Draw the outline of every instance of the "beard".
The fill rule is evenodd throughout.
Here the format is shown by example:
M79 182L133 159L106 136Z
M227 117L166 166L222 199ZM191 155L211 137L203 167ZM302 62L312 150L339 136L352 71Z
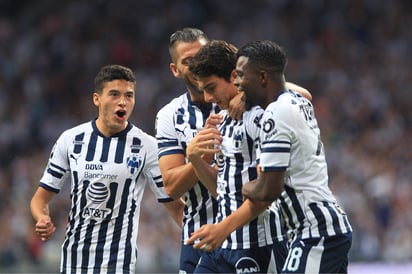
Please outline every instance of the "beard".
M191 92L195 93L197 95L202 95L203 97L203 91L199 89L199 88L196 82L193 81L186 76L182 76L184 77L182 79L185 85L189 90Z

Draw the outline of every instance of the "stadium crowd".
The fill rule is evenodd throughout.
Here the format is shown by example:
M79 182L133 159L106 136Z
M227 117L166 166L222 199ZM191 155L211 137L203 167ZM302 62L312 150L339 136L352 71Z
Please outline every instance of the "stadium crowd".
M156 112L173 97L182 92L184 87L169 72L168 36L180 27L191 26L202 28L211 38L226 40L238 46L255 39L271 39L284 46L290 59L286 71L286 78L311 90L329 165L330 186L348 214L354 230L350 261L374 261L403 262L412 260L412 92L412 56L409 52L412 44L412 3L406 0L384 1L271 0L251 1L171 1L163 0L141 1L62 1L42 0L38 1L0 1L0 209L0 270L41 271L57 270L69 203L69 192L59 194L52 207L52 214L59 230L51 241L43 244L34 233L34 224L29 211L29 200L36 188L54 141L63 130L81 122L91 119L97 114L89 111L94 75L103 64L116 63L128 66L135 70L137 81L136 104L132 122L153 135ZM177 268L180 231L149 193L143 201L139 241L142 271L169 271Z

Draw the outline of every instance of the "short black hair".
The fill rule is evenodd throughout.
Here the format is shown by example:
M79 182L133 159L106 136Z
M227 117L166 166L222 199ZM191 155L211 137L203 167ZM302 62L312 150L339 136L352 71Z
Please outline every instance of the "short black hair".
M205 33L201 30L196 28L185 27L184 29L178 30L171 35L169 41L169 53L172 60L173 61L175 61L174 52L177 43L183 42L185 43L189 43L194 42L200 39L204 39L205 41L209 41L209 39Z
M134 84L136 84L136 80L133 71L129 68L120 65L112 64L113 65L109 65L102 67L96 76L94 80L95 87L95 91L100 92L103 90L105 84L108 82L115 80L125 80Z
M285 51L277 44L269 40L257 40L248 43L241 47L236 55L239 57L241 56L248 57L248 63L255 65L258 68L266 70L272 73L283 74L287 63L287 57Z
M208 43L200 48L196 55L190 60L189 67L190 72L199 77L208 77L214 75L224 79L228 82L230 82L232 71L236 68L237 53L237 49L234 45L222 40L213 40Z

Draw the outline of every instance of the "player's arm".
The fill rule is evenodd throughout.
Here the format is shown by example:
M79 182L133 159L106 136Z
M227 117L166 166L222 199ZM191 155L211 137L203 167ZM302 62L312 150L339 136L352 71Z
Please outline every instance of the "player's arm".
M197 176L194 171L191 163L186 163L185 158L183 154L171 154L161 156L159 160L159 165L162 175L164 186L167 194L174 199L179 199L186 192L194 186L198 181Z
M284 179L285 171L265 171L260 173L259 177L254 181L244 184L242 188L242 193L244 197L250 199L254 201L267 202L272 202L281 196L281 194L284 189Z
M223 241L229 236L229 234L243 226L248 223L254 219L270 205L270 203L253 201L246 199L243 203L237 210L227 217L223 219L220 223L203 225L201 228L194 232L191 236L186 242L186 244L191 244L198 240L200 241L196 243L192 247L202 249L206 251L210 251L217 248L222 245Z
M311 101L312 101L312 97L311 93L307 89L296 84L290 82L286 82L285 84L285 88L288 89L292 90L300 94L304 97Z
M52 198L54 197L55 193L47 190L43 187L39 187L35 193L32 198L30 205L31 212L33 217L36 222L35 229L41 240L46 241L50 239L56 229L51 219L49 209L49 204Z
M180 228L182 228L183 218L183 213L184 205L185 205L183 200L179 198L180 199L178 199L168 202L163 203L163 204L165 208L168 213Z
M192 140L189 144L186 150L187 155L188 159L192 165L194 171L197 176L202 183L209 191L213 197L217 198L217 185L216 181L217 177L217 169L210 165L214 154L220 151L218 147L220 144L222 139L221 135L219 131L216 127L211 127L207 126L209 127L200 131Z

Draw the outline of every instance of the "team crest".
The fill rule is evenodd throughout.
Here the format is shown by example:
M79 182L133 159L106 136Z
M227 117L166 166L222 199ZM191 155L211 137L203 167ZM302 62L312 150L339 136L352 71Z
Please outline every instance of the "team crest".
M233 134L233 146L235 150L241 150L242 146L242 143L244 138L244 134L242 130L241 129L237 129Z
M127 167L131 175L135 175L138 170L140 167L142 163L141 157L139 155L133 154L131 156L127 158Z

